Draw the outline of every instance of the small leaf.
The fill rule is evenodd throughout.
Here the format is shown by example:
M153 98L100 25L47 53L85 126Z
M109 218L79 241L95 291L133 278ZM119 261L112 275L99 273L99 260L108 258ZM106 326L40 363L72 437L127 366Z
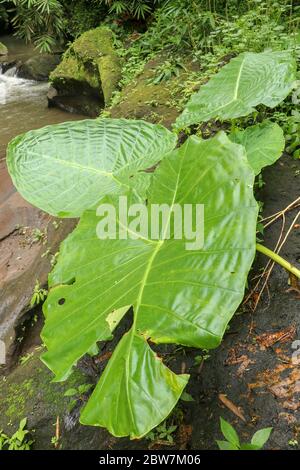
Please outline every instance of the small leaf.
M77 401L78 400L75 399L71 400L71 401L68 406L68 409L69 413L73 410L77 403Z
M239 450L239 448L233 444L227 441L223 441L217 440L217 444L220 450Z
M237 433L231 424L226 421L221 417L220 418L221 430L225 438L232 444L236 446L239 446L239 438Z
M193 397L188 393L184 391L181 396L181 400L187 402L193 402L195 401Z
M253 444L247 443L242 443L240 446L240 450L257 450L261 449L261 447Z
M253 436L251 440L251 444L258 446L260 447L258 448L262 448L269 438L273 428L272 427L268 427L257 431Z
M174 432L177 428L179 426L175 425L173 425L171 426L167 429L168 434L169 433L170 434Z
M90 390L93 386L92 384L83 384L79 386L78 389L79 394L81 394L85 393Z
M243 145L246 150L248 160L256 175L258 175L265 166L271 165L276 162L283 152L285 145L284 133L278 124L267 121L264 122L247 128L242 131L237 130L231 133L228 137L234 142Z
M64 394L65 397L69 397L74 396L78 394L78 390L74 388L71 388L67 390Z
M20 421L19 430L23 430L25 427L27 422L27 418L24 418Z

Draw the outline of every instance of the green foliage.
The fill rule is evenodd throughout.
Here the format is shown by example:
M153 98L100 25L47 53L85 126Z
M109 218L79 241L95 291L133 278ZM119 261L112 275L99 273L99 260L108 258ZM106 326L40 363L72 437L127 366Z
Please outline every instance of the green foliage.
M262 449L265 444L268 440L272 431L272 427L262 429L256 432L253 436L250 443L240 443L239 437L237 433L231 424L226 421L221 417L220 420L220 424L222 433L226 440L222 441L218 440L216 441L220 450L258 450Z
M77 387L71 388L67 390L64 394L65 397L69 397L72 399L71 400L68 406L68 410L70 413L79 401L84 402L85 397L84 396L93 386L93 384L82 384Z
M36 281L32 297L30 303L30 307L32 308L37 305L44 302L48 294L48 291L40 287L40 284L38 280L36 280Z
M242 299L247 277L255 252L257 206L253 196L254 174L279 157L283 147L282 132L275 123L263 122L244 130L234 129L230 136L234 143L222 132L207 141L192 136L175 151L176 137L164 128L137 121L102 119L47 127L15 138L8 148L8 167L15 184L27 200L50 213L64 217L82 216L79 225L63 244L57 263L49 279L50 293L44 308L46 320L42 336L48 350L42 358L56 376L56 380L65 380L83 354L96 354L98 341L109 340L129 308L133 307L133 323L130 330L122 337L80 417L83 424L104 426L115 436L141 437L158 425L157 431L149 435L172 442L176 426L167 424L165 420L179 399L191 399L184 391L188 375L173 373L152 350L149 343L173 343L210 349L219 345L229 321ZM291 90L295 77L294 62L288 53L261 52L267 47L274 50L291 49L297 55L295 10L287 1L208 1L168 0L154 3L146 0L92 1L98 5L97 12L87 8L83 0L72 2L77 7L68 22L67 34L75 35L110 11L110 18L120 18L115 27L127 19L145 19L158 6L146 34L132 36L130 48L121 52L125 60L123 84L141 69L146 60L163 50L167 57L163 65L157 68L156 83L179 75L183 68L178 52L190 54L200 67L201 75L190 76L190 92L230 58L242 52L192 98L186 109L193 115L179 120L180 126L218 118L225 119L253 114L255 106L276 106L277 122L281 120L289 131L286 136L290 151L297 155L298 145L297 134L299 119L297 113L287 115L284 105L278 106ZM156 241L139 237L133 240L100 240L94 237L98 221L95 210L100 200L117 206L117 195L128 194L130 202L147 201L146 210L154 203L206 203L205 242L203 250L188 252L183 245L187 241L174 239ZM50 42L62 38L61 7L68 8L65 1L15 0L15 26L19 35L35 42L40 47L51 36ZM267 442L272 428L257 431L249 444L241 444L237 434L230 424L221 419L221 428L226 441L218 441L219 447L225 449L259 449ZM67 390L71 408L86 390L79 387ZM40 286L36 285L33 304L40 303ZM161 160L153 175L142 172Z
M156 71L156 75L151 81L151 83L157 84L163 81L167 81L168 80L174 76L178 77L180 74L180 70L186 70L185 66L179 61L181 60L176 61L172 61L166 60L162 65L158 67Z
M135 241L121 240L98 240L94 235L98 219L92 211L85 212L78 227L64 243L56 266L50 278L51 291L45 311L47 318L42 337L48 349L43 359L61 381L68 376L74 363L86 352L94 350L95 341L108 339L130 305L134 305L135 317L134 327L121 340L81 416L82 423L106 426L115 435L141 436L160 423L170 412L179 398L187 380L187 376L176 376L159 361L145 340L149 336L154 342L175 342L190 346L212 348L219 343L229 320L242 299L246 278L254 256L257 209L252 193L253 173L246 160L243 148L231 143L223 133L208 142L192 137L178 150L166 155L155 175L148 197L148 204L154 201L192 203L203 201L202 195L207 194L206 203L207 214L214 214L211 224L206 220L206 228L209 233L204 251L186 253L184 241L172 240L159 243L141 239ZM237 251L237 258L228 255L227 267L232 276L221 275L224 254L228 249L231 254L234 246ZM90 271L85 269L92 263L97 267L97 275L90 280ZM179 294L185 300L175 308L172 300ZM169 295L156 288L162 282L167 283ZM219 206L217 194L222 194L222 200L226 200L226 208ZM121 404L115 415L115 399ZM196 185L204 173L205 177L201 186ZM136 366L136 361L141 361L148 366ZM213 263L213 269L204 268L207 263ZM221 308L222 316L212 319ZM232 191L232 185L241 187L239 191ZM101 307L96 299L101 291ZM152 387L152 379L156 382L155 393ZM214 253L210 262L207 257L210 252ZM124 377L124 360L128 371ZM218 171L215 175L215 163L218 162ZM197 270L188 267L197 263ZM201 303L197 302L201 288ZM60 146L64 155L69 153ZM221 211L223 217L215 217ZM43 196L48 200L48 191ZM79 309L82 315L75 315ZM160 188L169 188L162 192Z
M99 3L107 5L111 14L118 17L133 18L138 20L143 19L143 20L160 4L164 3L167 0L98 0Z
M254 52L261 52L269 48L276 50L282 50L291 49L300 55L299 27L299 15L300 7L293 7L287 0L272 1L253 1L241 2L232 0L215 2L206 0L193 1L187 0L169 0L155 11L153 20L145 33L134 38L130 47L123 50L124 62L122 84L126 84L137 74L141 71L146 61L163 51L174 68L174 58L189 56L200 66L201 74L196 75L193 85L202 83L213 74L231 57L241 52L249 51ZM117 35L122 31L119 27L116 31Z
M86 31L98 27L105 18L108 12L106 5L98 0L61 0L60 2L63 6L64 10L65 24L65 33L67 37L76 38Z
M170 0L163 3L162 7L157 10L154 15L154 20L144 35L135 42L135 48L139 47L142 54L171 50L186 50L193 53L202 66L203 54L212 54L219 58L231 52L239 53L246 51L260 52L268 48L279 50L294 46L299 23L299 16L293 16L290 3L283 0L276 2L269 1L267 2L261 1L245 2L247 8L242 8L232 1L220 2L180 0Z
M32 445L34 441L28 438L29 431L25 429L27 422L27 418L23 418L20 422L18 430L10 437L4 433L0 429L0 450L30 450Z
M56 380L65 380L72 371L73 366L85 354L96 354L98 341L108 340L131 306L134 314L132 327L121 339L81 415L82 424L105 426L114 436L141 437L165 420L181 396L188 379L186 374L177 375L165 366L150 347L148 341L159 343L176 343L187 346L210 349L218 346L230 320L243 297L247 276L254 258L258 210L253 194L254 173L249 162L258 174L262 167L279 157L283 145L281 132L277 125L266 123L235 134L232 138L244 145L233 144L223 132L208 140L192 136L179 148L175 150L176 137L164 128L139 121L103 119L51 126L17 137L8 147L8 168L19 189L38 206L63 216L82 215L79 225L62 245L57 264L49 278L50 292L44 307L46 320L42 335L47 350L42 359L56 375ZM165 238L166 231L156 240L138 235L131 225L117 217L117 231L134 234L135 238L99 239L95 236L99 220L95 210L99 201L113 205L118 213L119 194L127 194L130 204L147 200L144 207L150 217L151 204L196 204L205 202L206 219L203 249L186 251L186 239L177 240L172 227L174 213L170 212L165 230L170 230L170 237ZM251 94L250 107L263 100L270 105L276 104L289 93L291 77L288 72L293 66L285 54L267 53L242 55L243 60L251 60L252 72L256 77L263 57L264 80L256 80L255 95ZM238 82L234 73L229 75L228 86L239 98L239 87L248 88L238 56ZM32 177L37 163L45 166L43 173L54 175L51 183ZM236 99L234 116L249 109L249 100ZM139 172L162 159L152 178ZM267 150L258 154L251 149L259 142ZM32 169L23 165L23 160L35 163ZM275 140L273 146L265 145L270 137ZM227 430L227 437L236 440L236 436ZM258 436L251 447L259 445ZM272 82L270 67L276 79ZM49 186L54 196L49 199ZM280 68L281 74L279 79L276 67Z
M286 143L286 151L290 154L295 158L300 158L300 106L299 108L300 100L300 80L297 81L297 86L294 91L289 98L289 99L276 108L275 112L273 113L272 117L282 128L284 132Z
M246 51L260 52L268 48L275 50L286 49L295 45L295 36L292 35L297 32L297 23L291 15L291 3L284 0L279 2L269 1L257 1L249 2L250 9L242 15L233 14L231 18L220 18L217 26L211 34L211 39L213 46L213 53L218 54L223 51L225 55L229 50L238 53Z
M256 175L260 173L261 169L268 165L272 165L282 154L285 146L285 142L282 129L275 123L268 121L264 121L263 123L248 127L244 130L234 130L229 136L232 141L244 146L246 150L248 159Z
M279 104L290 93L294 86L296 78L296 62L288 52L265 52L263 53L243 53L233 59L226 65L206 84L201 87L199 92L192 95L183 112L176 120L176 128L182 128L197 123L203 122L213 119L230 119L248 115L255 111L254 107L260 104L273 108Z
M50 126L29 132L13 140L8 147L8 165L15 184L23 196L33 204L52 214L62 217L76 217L81 215L84 210L96 207L101 197L107 194L123 194L129 187L134 187L140 192L144 192L148 186L151 174L142 172L159 162L164 154L173 149L176 144L176 136L160 125L154 125L143 121L119 119L120 120L96 119ZM49 173L56 184L49 187ZM30 164L23 165L27 159ZM22 166L22 173L17 169ZM45 157L40 160L40 154Z
M1 3L11 5L10 11L13 15L11 22L17 36L27 42L33 42L40 52L51 52L55 46L61 44L64 36L64 30L65 22L63 18L63 9L61 3L57 0L1 0Z
M149 440L153 442L159 441L160 442L165 440L166 441L171 444L175 443L174 442L174 438L173 434L174 434L178 427L177 425L169 425L168 426L167 421L165 421L162 423L153 430L148 433L145 437Z

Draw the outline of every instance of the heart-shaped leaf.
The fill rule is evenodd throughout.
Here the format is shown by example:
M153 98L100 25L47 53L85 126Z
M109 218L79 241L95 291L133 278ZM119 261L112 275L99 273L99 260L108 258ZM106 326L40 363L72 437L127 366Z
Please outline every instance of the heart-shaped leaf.
M248 115L255 110L255 106L262 104L272 108L276 106L289 94L293 87L296 79L296 62L289 52L268 52L258 53L246 52L233 59L205 84L200 89L198 93L193 94L183 112L176 120L175 128L183 128L193 124L205 122L211 119L229 119Z
M177 140L175 135L162 126L148 123L143 121L120 119L96 119L58 124L31 131L12 140L8 147L7 158L7 165L14 184L23 197L34 205L55 216L78 217L87 209L94 207L105 194L123 194L131 186L137 188L143 195L149 183L149 174L140 173L160 161L163 155L174 148Z
M248 163L244 148L231 142L223 132L208 141L191 136L182 147L166 156L154 174L148 196L147 211L155 204L167 204L173 209L177 203L182 207L186 204L204 204L204 246L194 251L187 249L188 235L176 240L174 231L170 229L170 237L157 240L141 236L130 237L126 239L100 240L96 234L99 218L94 210L85 212L77 228L63 243L57 264L50 277L50 292L44 307L46 321L42 336L48 350L42 358L56 376L56 380L63 380L70 374L72 367L85 353L94 351L96 342L109 339L128 308L133 306L134 318L131 329L124 335L112 356L89 402L83 410L81 421L86 424L103 426L116 436L140 437L166 418L178 399L187 381L187 376L176 375L164 366L150 348L148 341L159 343L176 343L194 347L213 348L219 345L227 325L243 297L247 276L255 254L257 207L253 194L254 174ZM118 197L107 197L102 202L114 204L117 209ZM131 228L120 222L118 227L129 234L133 234ZM171 211L165 230L171 226L173 212ZM130 192L130 202L136 199Z
M232 141L242 145L245 147L249 162L255 173L255 175L259 174L264 167L275 163L280 156L281 156L285 146L285 141L283 131L278 124L268 121L261 122L262 123L249 127L242 131L238 130L233 131L229 136Z

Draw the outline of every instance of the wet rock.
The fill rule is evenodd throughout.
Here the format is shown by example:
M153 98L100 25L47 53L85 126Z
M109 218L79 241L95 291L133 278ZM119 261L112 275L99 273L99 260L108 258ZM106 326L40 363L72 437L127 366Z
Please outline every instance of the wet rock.
M0 41L0 56L2 55L6 55L8 54L8 50L6 46L2 43Z
M1 247L0 264L0 340L4 342L6 351L5 364L8 369L16 360L15 352L21 339L17 334L18 328L30 306L30 302L37 279L41 286L46 285L48 273L51 268L51 264L58 250L61 240L65 238L74 226L74 221L64 221L57 226L53 224L53 218L37 210L33 210L21 202L18 208L23 217L24 225L16 229L0 242ZM16 200L13 205L16 206Z
M21 62L17 62L16 60L11 60L9 61L3 60L3 56L2 59L0 62L0 72L1 74L5 74L8 70L14 67L19 68L17 67L21 65Z
M29 354L27 361L17 366L9 376L0 376L0 428L10 436L17 430L21 418L27 418L27 428L31 433L31 438L34 442L33 449L55 449L52 439L56 434L56 423L59 422L59 438L55 448L92 448L96 449L99 445L100 437L103 432L99 429L79 426L78 419L79 412L75 410L71 416L67 408L72 398L64 396L65 391L71 388L75 388L87 382L86 378L79 370L75 371L67 381L62 384L58 383L52 383L53 375L40 360L41 347L33 349ZM79 399L78 406L84 404L83 400Z
M16 347L16 331L24 315L28 310L36 280L38 279L41 285L46 284L48 272L51 268L51 258L57 251L61 241L71 231L75 224L74 220L67 220L55 222L53 218L33 207L18 194L13 187L4 162L0 162L0 179L1 183L0 202L0 332L0 340L4 342L6 347L6 366L8 367L12 364Z
M29 59L18 68L18 77L22 78L39 81L47 81L51 72L56 68L60 61L60 54L40 54Z
M108 28L100 27L93 30L87 31L77 39L74 42L65 53L61 62L54 71L50 74L51 88L48 94L48 98L49 106L57 106L65 110L84 114L92 117L97 116L102 108L109 103L113 92L116 88L120 77L120 66L119 59L114 49L112 32Z

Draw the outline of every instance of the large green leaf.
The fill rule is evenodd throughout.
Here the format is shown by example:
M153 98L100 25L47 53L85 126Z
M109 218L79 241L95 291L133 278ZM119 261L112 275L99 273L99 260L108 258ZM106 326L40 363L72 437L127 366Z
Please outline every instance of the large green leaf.
M176 128L182 128L190 125L207 121L214 118L223 120L247 115L254 111L256 106L260 104L273 108L281 102L290 92L296 79L296 64L294 58L287 52L272 52L254 53L246 52L233 59L205 84L200 88L199 92L193 94L182 114L176 120Z
M245 148L249 162L255 173L255 175L259 174L264 167L275 163L280 156L281 156L285 146L285 141L283 131L279 125L266 120L265 122L249 127L242 131L236 130L231 133L229 137L234 142L243 145Z
M103 195L124 193L131 185L143 192L150 176L141 172L157 163L165 154L176 146L176 136L165 128L142 121L121 119L97 119L72 122L49 126L28 132L12 140L8 147L7 163L10 174L16 187L23 197L36 206L53 215L68 217L79 217L84 210L94 207Z
M129 307L133 305L134 317L132 327L119 343L89 402L83 410L81 421L86 424L103 426L116 436L140 437L166 418L179 398L188 376L176 375L166 368L151 350L148 341L159 343L176 343L194 347L213 348L219 345L227 325L243 297L246 279L255 254L257 207L253 194L254 173L248 163L244 148L231 142L223 132L207 141L191 136L182 147L166 156L154 174L148 196L147 208L150 212L151 204L205 204L204 247L196 251L186 250L186 239L170 239L156 240L140 237L133 239L99 240L95 234L99 218L94 211L86 211L74 232L63 242L57 264L50 277L50 292L44 307L46 322L41 336L48 350L43 356L43 360L56 375L56 380L63 380L70 374L73 365L87 352L94 351L97 341L110 339L114 330ZM102 200L117 205L118 197L114 196ZM136 197L131 193L132 203Z

